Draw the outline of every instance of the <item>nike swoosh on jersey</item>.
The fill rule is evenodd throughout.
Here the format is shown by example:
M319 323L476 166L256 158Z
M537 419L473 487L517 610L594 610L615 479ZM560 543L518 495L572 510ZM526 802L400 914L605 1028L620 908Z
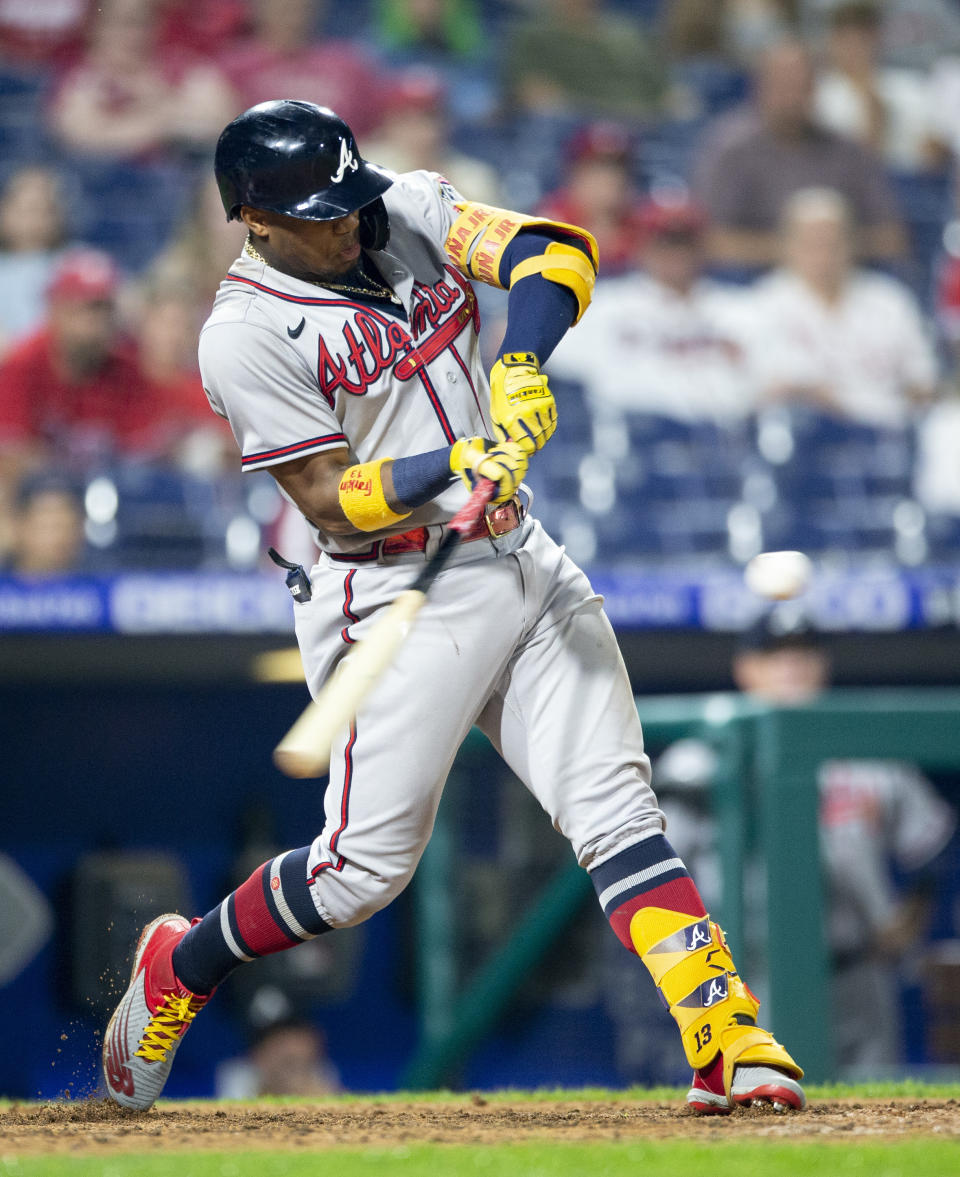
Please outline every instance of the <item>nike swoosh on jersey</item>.
M303 331L305 324L305 317L302 317L298 326L294 328L287 326L287 330L288 336L292 339L297 339Z

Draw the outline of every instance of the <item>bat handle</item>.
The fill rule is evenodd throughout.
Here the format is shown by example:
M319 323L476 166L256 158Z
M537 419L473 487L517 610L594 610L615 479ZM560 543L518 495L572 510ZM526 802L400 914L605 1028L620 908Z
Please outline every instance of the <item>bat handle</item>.
M447 564L451 555L464 536L475 523L496 491L496 483L482 477L467 502L451 520L436 552L427 563L410 588L424 593Z
M496 491L496 484L492 481L481 476L466 503L448 523L448 531L463 533L471 528L493 497Z

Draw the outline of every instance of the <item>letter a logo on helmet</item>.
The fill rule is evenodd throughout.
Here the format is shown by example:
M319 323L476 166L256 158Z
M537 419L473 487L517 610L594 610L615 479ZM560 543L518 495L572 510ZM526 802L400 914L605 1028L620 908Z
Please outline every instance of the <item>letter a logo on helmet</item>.
M341 182L347 170L356 171L359 166L359 162L353 154L347 141L341 139L339 162L338 168L331 178L331 183L336 184Z
M381 242L372 248L382 248L388 232L386 211L379 199L394 181L390 173L363 159L349 126L330 109L299 100L283 99L255 105L228 124L218 140L214 163L218 186L228 220L238 219L242 206L279 213L298 219L320 221L340 218L369 206L368 221L379 218L379 225L372 225L368 240Z

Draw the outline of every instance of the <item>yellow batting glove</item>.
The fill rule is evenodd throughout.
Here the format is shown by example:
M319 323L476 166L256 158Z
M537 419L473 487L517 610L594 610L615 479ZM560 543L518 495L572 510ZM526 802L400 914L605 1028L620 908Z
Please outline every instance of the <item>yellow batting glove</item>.
M505 353L493 366L490 379L491 389L490 411L498 439L502 441L510 440L519 444L528 455L537 451L549 440L556 428L557 414L554 398L548 386L547 377L541 373L537 356L531 352Z
M514 496L526 472L528 465L528 455L518 442L508 441L495 443L481 437L461 438L451 448L450 469L459 475L468 488L472 490L478 477L484 477L495 483L497 490L492 501L496 503L506 502Z

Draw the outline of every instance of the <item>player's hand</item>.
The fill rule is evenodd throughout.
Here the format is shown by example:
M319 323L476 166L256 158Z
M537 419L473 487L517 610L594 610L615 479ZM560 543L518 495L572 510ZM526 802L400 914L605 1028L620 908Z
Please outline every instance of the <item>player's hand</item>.
M537 451L549 440L556 428L557 414L554 398L548 386L547 377L541 373L536 355L531 352L507 353L495 362L491 371L491 400L490 409L496 436L501 441L511 440L519 444L528 455Z
M480 437L460 438L451 448L450 469L459 475L468 488L472 490L478 477L484 477L495 483L498 488L492 500L495 504L505 502L514 496L526 472L528 464L528 455L519 443L508 440L496 443Z

